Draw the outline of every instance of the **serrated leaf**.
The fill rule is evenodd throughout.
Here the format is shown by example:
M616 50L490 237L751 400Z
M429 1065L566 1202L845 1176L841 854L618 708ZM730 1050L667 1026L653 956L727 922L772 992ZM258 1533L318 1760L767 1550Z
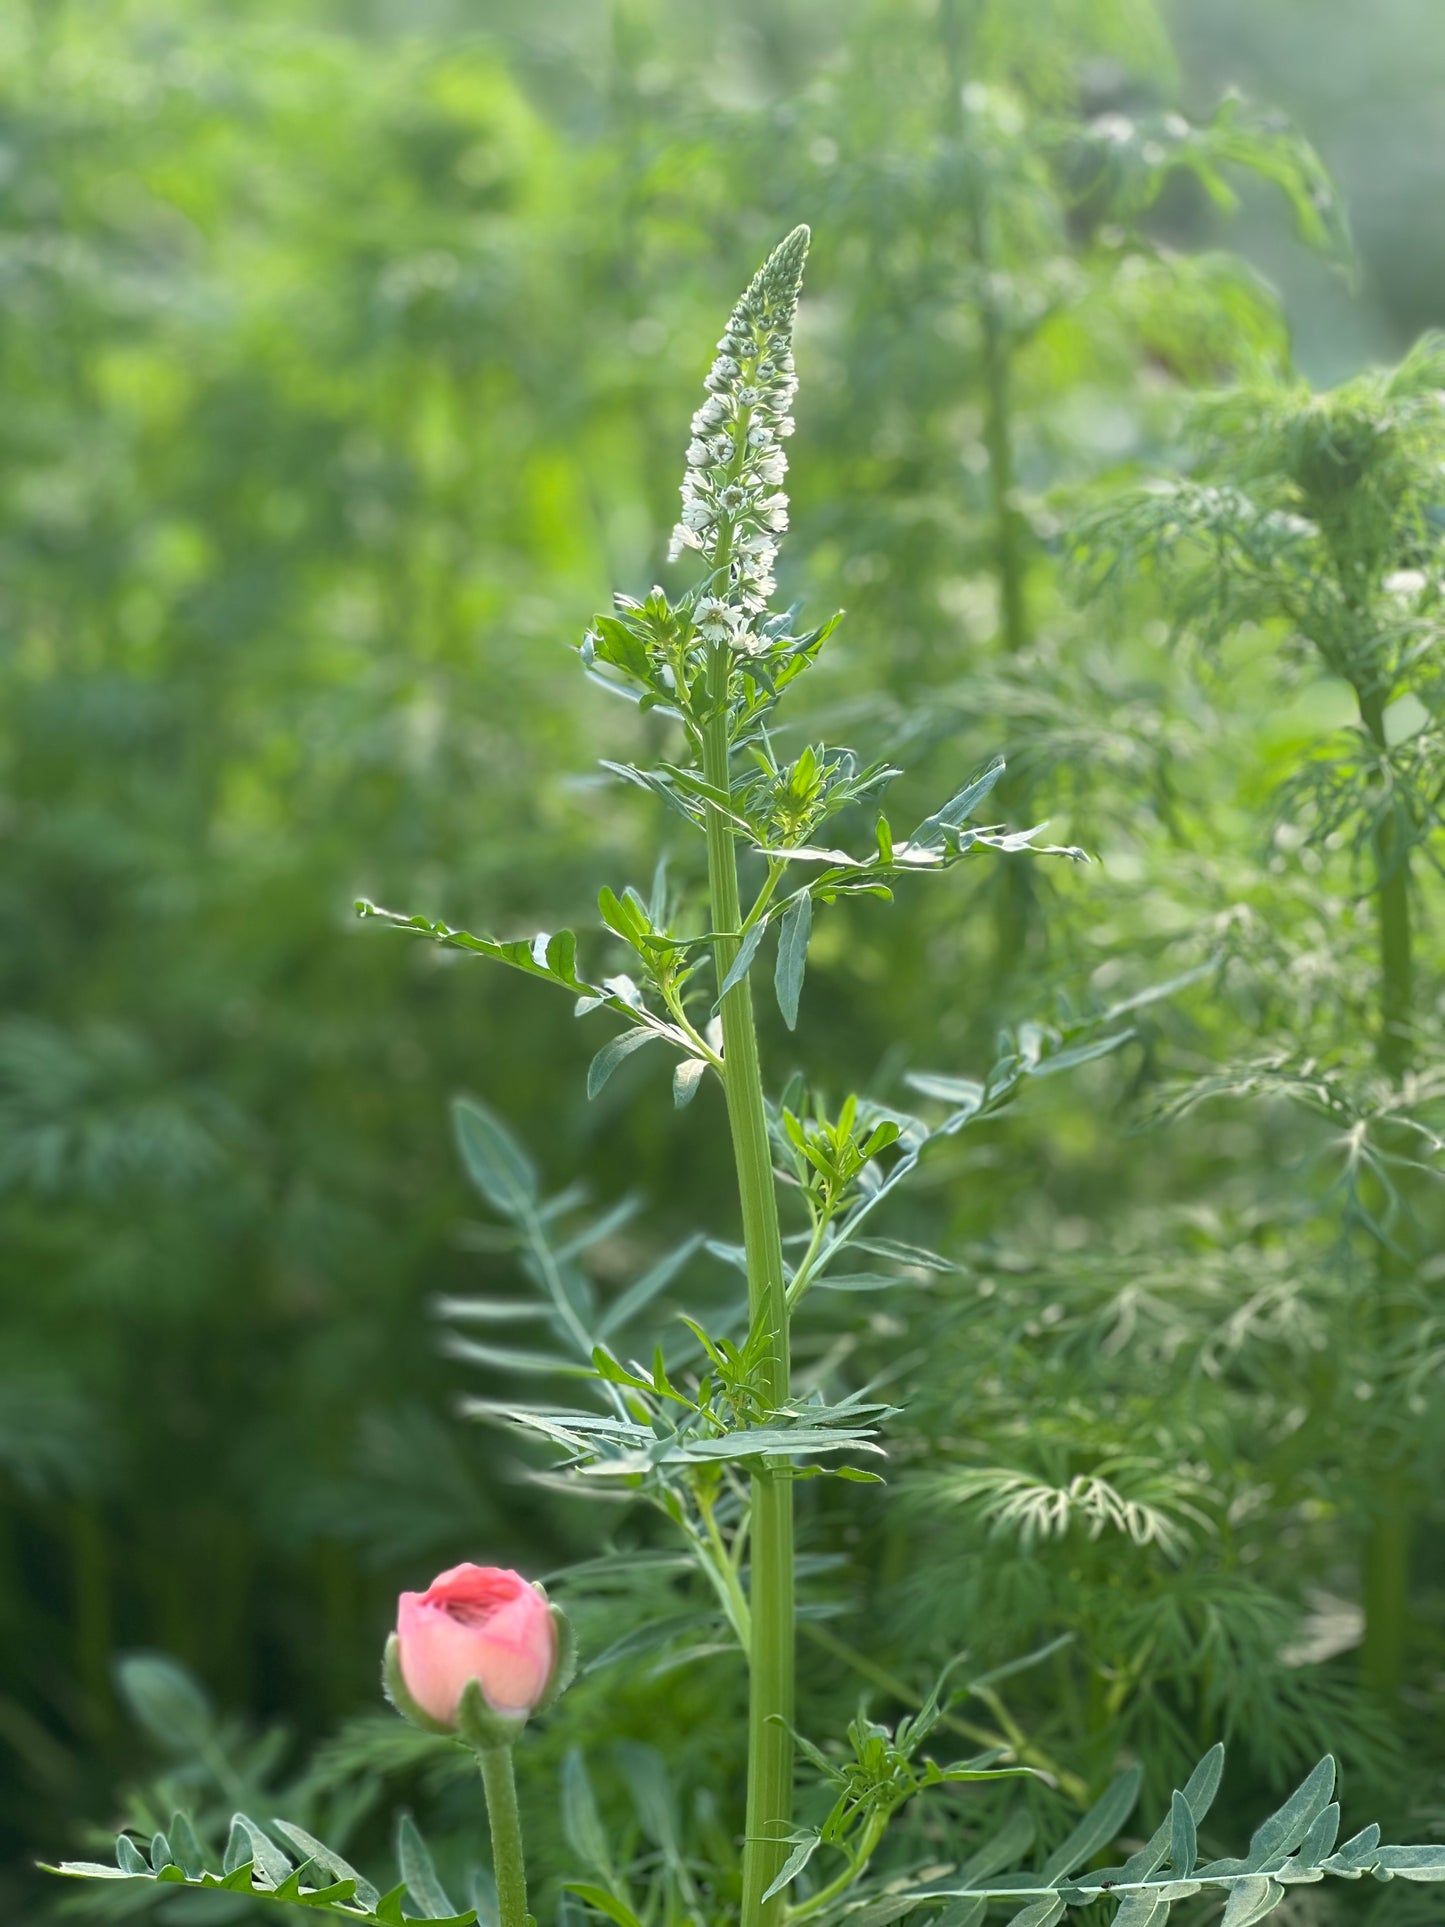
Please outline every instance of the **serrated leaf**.
M537 1195L537 1175L531 1160L512 1134L492 1112L475 1099L459 1096L451 1104L454 1134L465 1169L479 1192L501 1215L514 1221L524 1217L535 1206Z
M744 932L735 957L724 978L712 1009L714 1016L718 1013L726 996L744 980L759 949L766 925L760 920Z
M599 1094L618 1065L634 1052L647 1043L658 1041L658 1033L647 1028L638 1026L612 1039L599 1050L589 1064L586 1082L587 1097L592 1100Z
M789 1030L795 1030L812 924L812 897L806 890L784 914L780 926L775 974L775 990L780 1011Z
M429 1920L446 1920L454 1918L457 1912L442 1886L436 1873L430 1852L410 1814L403 1812L398 1823L397 1846L398 1863L404 1884L419 1912L419 1917Z
M1136 1766L1119 1776L1048 1859L1042 1870L1042 1879L1054 1881L1072 1872L1113 1840L1131 1813L1138 1796L1141 1772Z

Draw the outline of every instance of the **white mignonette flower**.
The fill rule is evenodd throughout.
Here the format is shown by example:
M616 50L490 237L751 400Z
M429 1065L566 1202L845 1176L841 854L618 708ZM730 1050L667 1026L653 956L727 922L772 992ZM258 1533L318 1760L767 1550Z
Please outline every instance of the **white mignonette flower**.
M692 440L687 450L688 476L682 487L683 513L673 546L699 547L709 560L717 561L719 541L730 541L753 602L772 593L771 566L776 550L775 534L787 527L786 496L776 492L757 502L762 490L775 490L787 471L778 443L794 429L789 410L796 390L790 341L809 237L802 226L787 237L760 268L734 308L704 382L705 397L692 418ZM740 441L734 423L739 413L746 413L745 458L740 475L710 476L706 471L732 467ZM747 537L759 545L744 550Z
M736 612L722 599L715 597L707 597L698 604L695 614L697 630L702 639L711 643L718 643L730 640L737 617Z

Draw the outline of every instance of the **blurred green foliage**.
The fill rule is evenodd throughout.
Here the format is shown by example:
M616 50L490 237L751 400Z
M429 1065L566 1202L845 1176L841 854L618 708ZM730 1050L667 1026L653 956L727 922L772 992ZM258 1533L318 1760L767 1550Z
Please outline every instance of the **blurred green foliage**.
M3 1899L30 1907L27 1859L148 1800L158 1737L222 1808L282 1779L354 1827L400 1790L448 1823L468 1809L442 1758L369 1714L394 1591L465 1555L546 1571L640 1530L524 1481L512 1443L454 1420L471 1375L439 1352L432 1296L514 1285L507 1233L470 1197L448 1133L447 1099L471 1088L512 1124L556 1188L580 1173L599 1209L640 1185L651 1210L613 1225L588 1260L610 1286L698 1227L730 1237L708 1098L676 1120L644 1061L580 1103L589 1040L524 981L349 922L359 892L508 936L584 917L598 881L642 880L648 806L595 769L660 727L589 690L567 649L614 586L644 590L660 566L688 409L717 319L766 245L799 218L815 224L784 590L850 613L823 663L809 726L879 756L908 749L919 803L999 749L1011 758L1002 807L1104 857L1083 875L988 874L890 911L839 906L813 937L803 1043L837 1083L897 1098L905 1071L981 1075L998 1025L1106 1008L1178 974L1205 974L1137 1014L1137 1041L928 1166L929 1186L892 1228L948 1256L912 1312L838 1294L818 1363L907 1398L889 1518L864 1488L810 1496L809 1552L847 1552L812 1583L834 1613L805 1642L809 1718L846 1720L863 1670L881 1707L963 1643L991 1665L1063 1632L1073 1640L979 1718L1022 1727L1076 1793L1134 1748L1162 1783L1224 1729L1269 1789L1330 1744L1420 1831L1445 1812L1438 1326L1412 1325L1402 1408L1418 1502L1407 1692L1386 1705L1357 1684L1360 1494L1340 1402L1371 1400L1350 1318L1360 1246L1325 1161L1340 1122L1246 1093L1145 1130L1175 1086L1265 1050L1357 1071L1374 1024L1370 909L1341 840L1308 846L1280 792L1352 716L1347 687L1292 655L1278 614L1255 607L1210 658L1165 647L1166 607L1132 583L1118 605L1085 607L1061 540L1082 499L1181 462L1185 391L1294 371L1333 379L1445 316L1444 268L1419 240L1440 185L1407 130L1439 110L1439 38L1427 0L1391 0L1358 73L1352 12L1102 0L601 5L211 6L200 0L37 0L0 18L0 970L0 1258L8 1339L0 1360L0 1741L10 1778ZM577 1691L568 1740L674 1741L687 1798L736 1771L715 1714L738 1682L696 1664L651 1679L604 1670ZM1343 216L1312 156L1270 115L1216 105L1217 83L1260 76L1347 177L1366 284L1351 306ZM638 1558L576 1583L596 1653L675 1584ZM176 1741L176 1676L118 1656L172 1654L230 1716L343 1735L312 1762L195 1704ZM1425 1039L1441 1035L1440 890L1421 864L1416 1006ZM1425 1202L1416 1274L1439 1297L1439 1215ZM767 1040L780 1075L797 1053L778 1021Z

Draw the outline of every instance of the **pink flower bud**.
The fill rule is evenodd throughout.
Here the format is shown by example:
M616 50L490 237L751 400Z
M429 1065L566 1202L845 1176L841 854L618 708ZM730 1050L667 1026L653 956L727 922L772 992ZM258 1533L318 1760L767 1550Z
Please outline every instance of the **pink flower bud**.
M439 1575L424 1594L402 1593L398 1606L397 1651L403 1683L418 1707L431 1718L448 1726L455 1723L464 1690L475 1679L489 1708L506 1718L525 1719L545 1697L557 1660L557 1634L552 1611L542 1593L514 1571L463 1564Z

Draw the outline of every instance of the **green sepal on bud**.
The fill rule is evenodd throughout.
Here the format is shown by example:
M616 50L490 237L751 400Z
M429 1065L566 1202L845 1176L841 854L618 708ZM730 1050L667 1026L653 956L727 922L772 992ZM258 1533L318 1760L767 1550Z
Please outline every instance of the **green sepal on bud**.
M547 1712L575 1678L577 1667L577 1646L576 1635L569 1619L559 1606L549 1600L548 1604L556 1635L556 1655L551 1675L535 1710L538 1714ZM545 1590L539 1584L535 1587L546 1598Z

